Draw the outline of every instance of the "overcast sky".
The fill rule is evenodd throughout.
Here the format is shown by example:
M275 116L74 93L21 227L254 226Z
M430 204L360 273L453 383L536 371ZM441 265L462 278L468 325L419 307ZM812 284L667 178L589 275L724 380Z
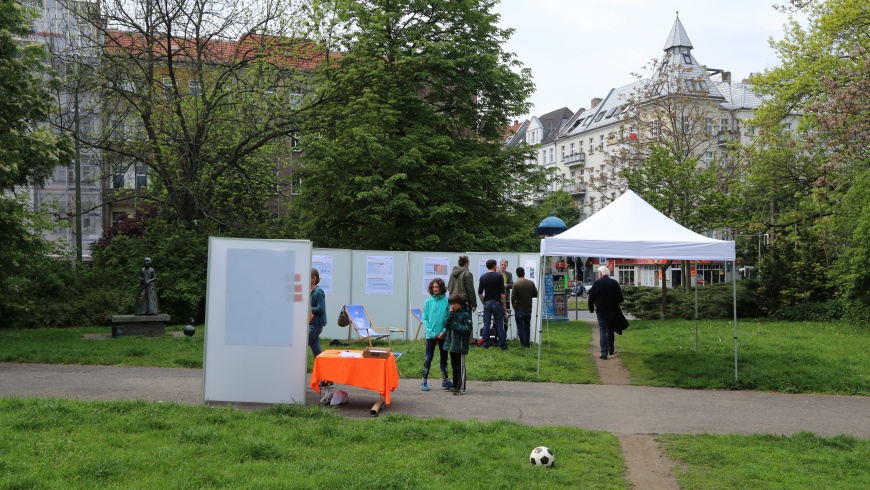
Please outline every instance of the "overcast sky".
M516 32L505 48L531 69L536 89L531 98L533 115L539 116L562 107L575 111L580 107L589 108L593 97L605 98L610 89L633 82L632 72L641 73L650 59L660 57L679 10L679 17L692 44L694 57L705 66L730 71L735 81L780 64L777 55L769 46L768 39L781 40L788 16L774 10L771 6L776 0L502 0L493 10L501 15L501 27L514 27Z

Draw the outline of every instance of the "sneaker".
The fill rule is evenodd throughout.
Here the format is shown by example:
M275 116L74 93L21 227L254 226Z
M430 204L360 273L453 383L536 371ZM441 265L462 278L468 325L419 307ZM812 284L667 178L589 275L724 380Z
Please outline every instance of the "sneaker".
M465 390L460 389L456 389L454 390L453 391L453 395L463 395L465 394Z
M429 391L429 388L426 380L421 383L421 390L424 391Z
M446 379L444 380L442 380L442 384L441 385L442 389L447 390L449 390L453 385L452 380Z
M616 350L612 350L614 351L610 351L609 354L610 355L614 355L616 354Z
M334 383L330 381L325 381L321 380L319 383L319 385L321 388L326 387L330 387L334 385Z
M604 360L608 359L607 358L607 356L606 355L603 355L599 356L599 359Z

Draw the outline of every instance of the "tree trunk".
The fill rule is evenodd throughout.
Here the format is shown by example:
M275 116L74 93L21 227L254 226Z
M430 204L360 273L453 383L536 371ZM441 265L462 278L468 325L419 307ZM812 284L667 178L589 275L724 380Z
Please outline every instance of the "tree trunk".
M672 261L668 261L661 265L661 274L662 278L661 283L662 292L661 313L661 319L667 319L667 272L671 265Z

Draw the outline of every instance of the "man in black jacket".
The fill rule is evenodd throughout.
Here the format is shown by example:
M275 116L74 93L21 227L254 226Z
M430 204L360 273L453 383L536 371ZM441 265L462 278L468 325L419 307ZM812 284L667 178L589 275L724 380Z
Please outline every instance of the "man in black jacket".
M607 359L608 354L615 354L614 335L614 328L619 317L620 310L619 305L624 299L621 288L618 282L610 277L610 270L605 266L600 266L598 270L598 278L591 287L588 294L589 311L596 313L599 326L600 338L600 359Z

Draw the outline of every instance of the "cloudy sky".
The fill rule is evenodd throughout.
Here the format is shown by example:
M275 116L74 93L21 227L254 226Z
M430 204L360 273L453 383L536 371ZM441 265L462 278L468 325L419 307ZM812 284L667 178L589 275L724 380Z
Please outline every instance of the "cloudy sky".
M501 27L514 27L516 32L506 46L507 51L514 52L527 68L531 68L536 88L530 100L534 105L530 113L540 115L562 107L576 111L579 107L589 108L592 97L605 97L610 89L630 83L636 79L630 73L641 73L649 60L662 56L665 43L679 11L679 17L694 48L693 53L701 64L730 71L735 81L780 64L777 55L769 46L768 39L780 40L783 36L783 24L788 21L787 15L775 11L771 5L781 0L502 0L493 10L501 15Z

